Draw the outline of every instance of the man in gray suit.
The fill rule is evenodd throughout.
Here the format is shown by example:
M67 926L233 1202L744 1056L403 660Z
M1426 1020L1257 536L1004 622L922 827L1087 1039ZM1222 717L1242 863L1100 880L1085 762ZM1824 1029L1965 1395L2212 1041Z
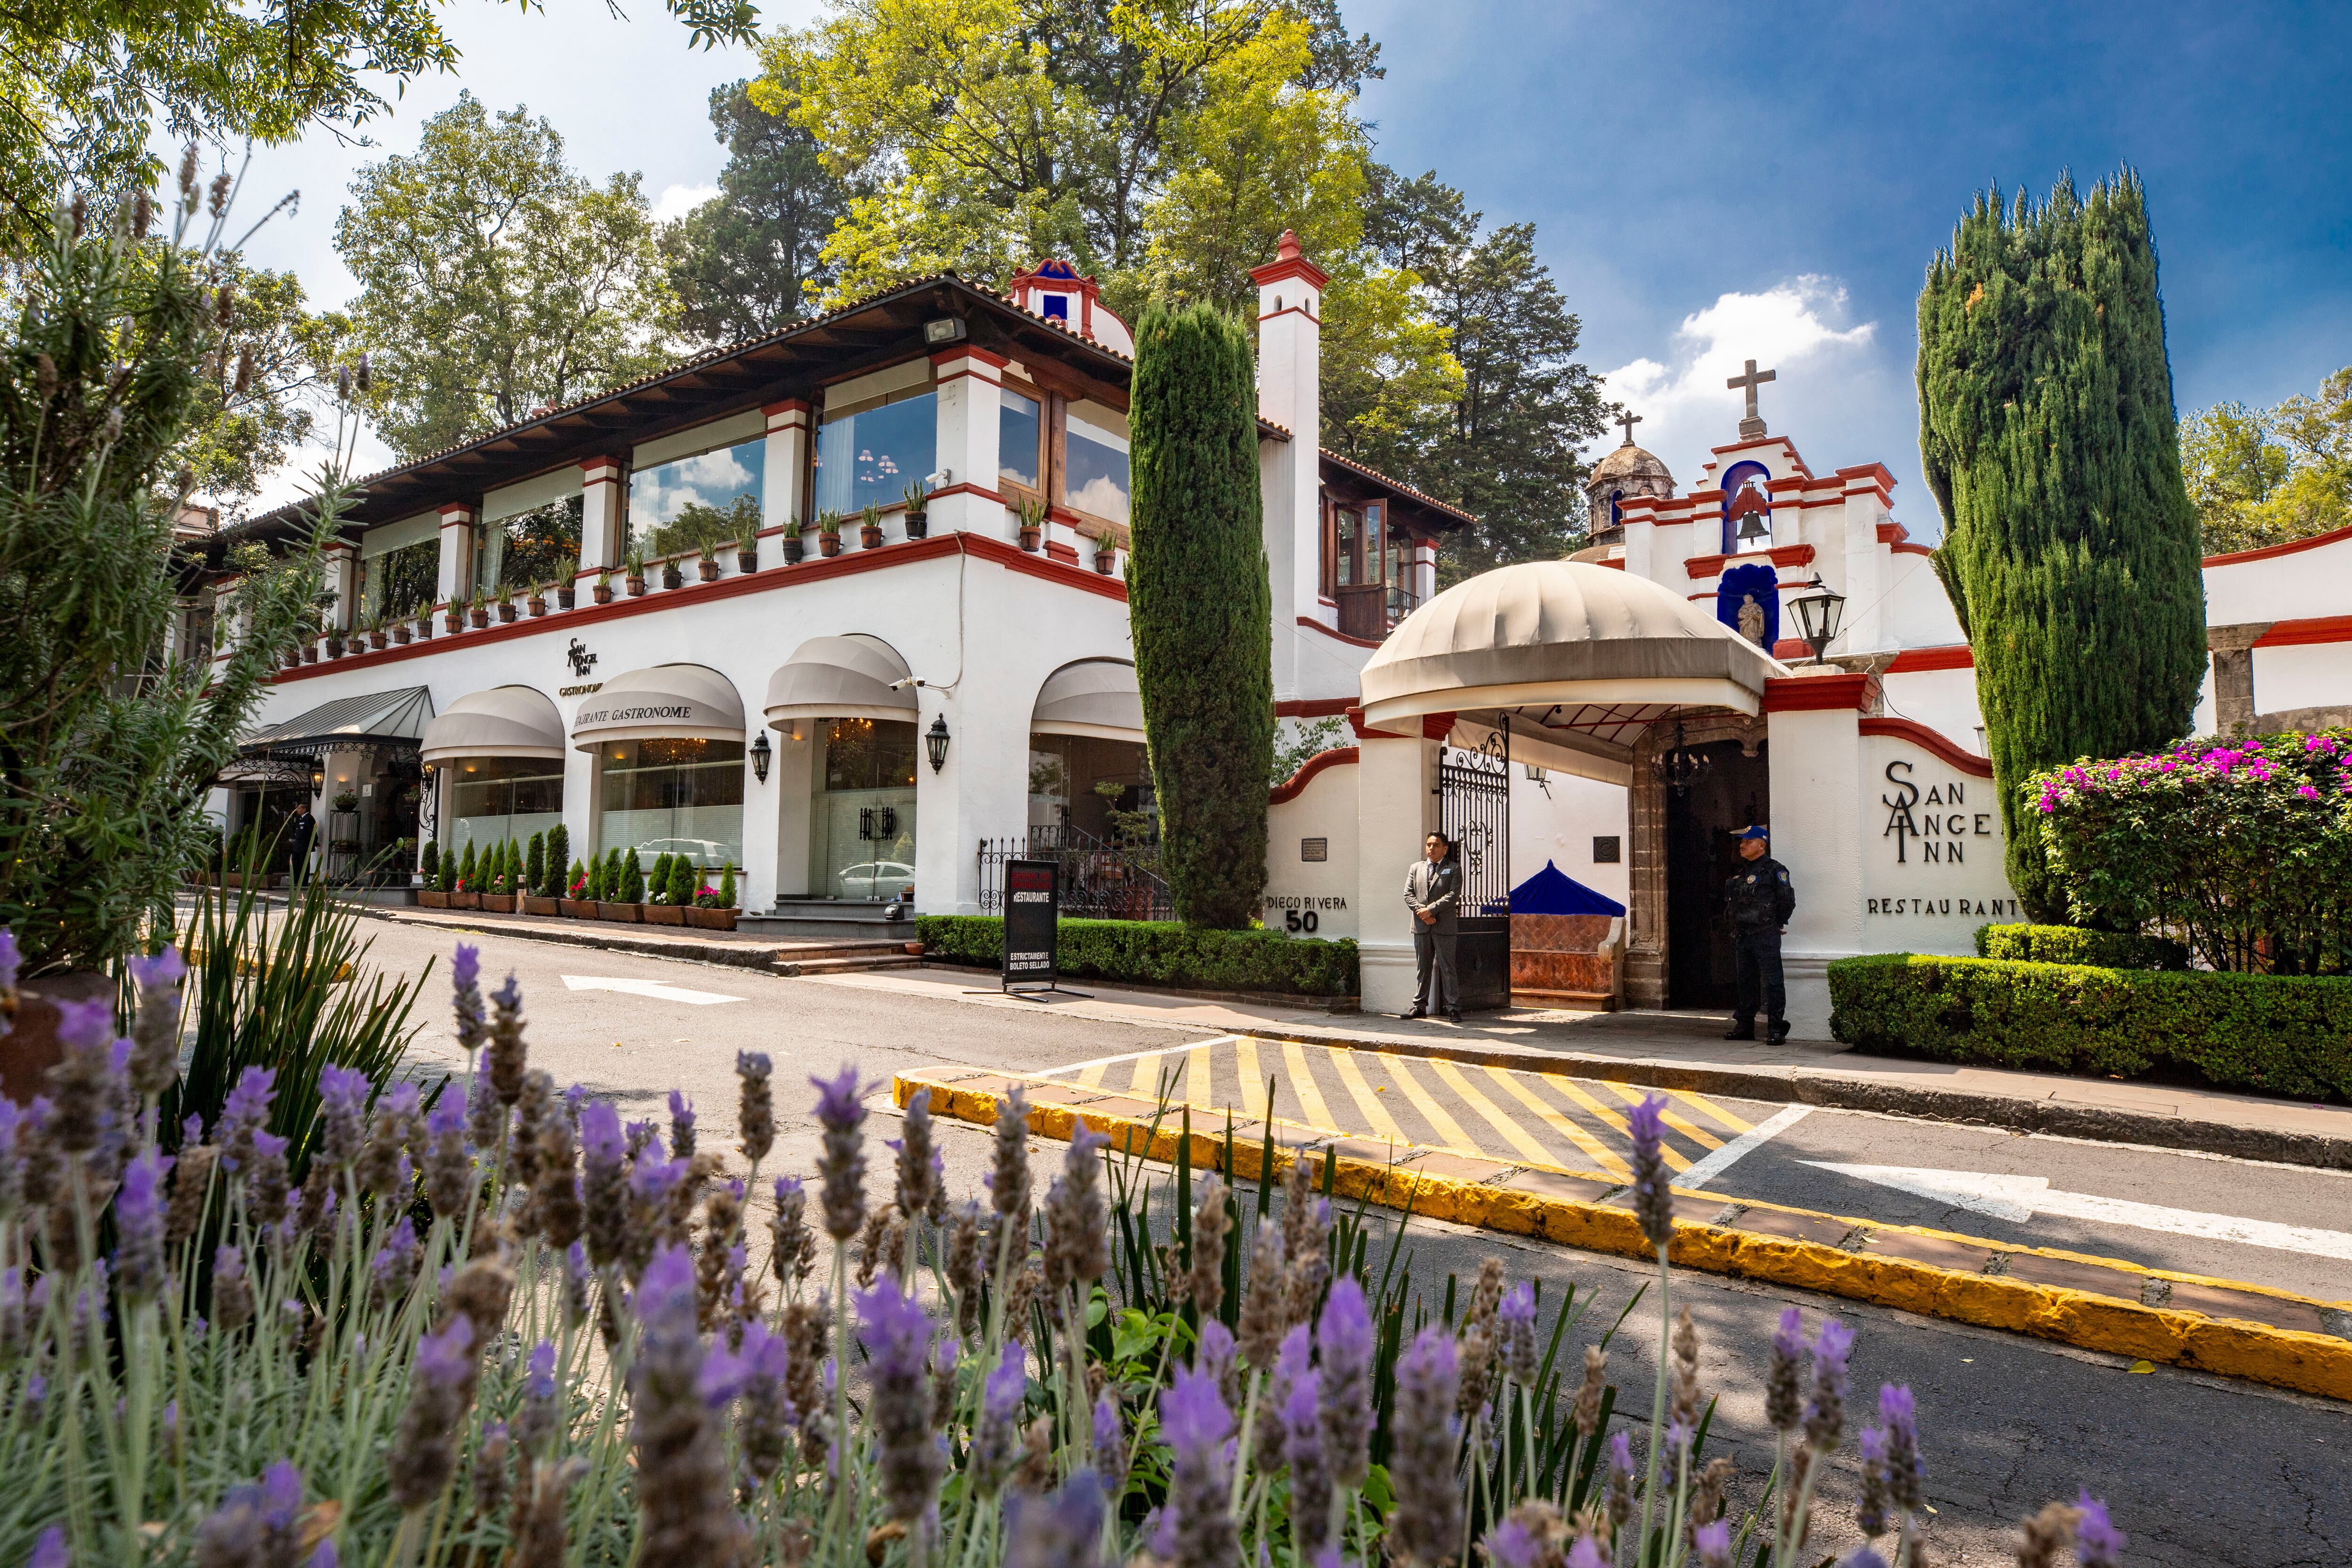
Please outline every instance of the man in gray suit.
M1462 871L1452 843L1442 831L1432 831L1424 841L1424 857L1410 866L1403 896L1413 916L1417 984L1415 1003L1402 1018L1422 1018L1437 1009L1451 1021L1461 1021L1455 958Z

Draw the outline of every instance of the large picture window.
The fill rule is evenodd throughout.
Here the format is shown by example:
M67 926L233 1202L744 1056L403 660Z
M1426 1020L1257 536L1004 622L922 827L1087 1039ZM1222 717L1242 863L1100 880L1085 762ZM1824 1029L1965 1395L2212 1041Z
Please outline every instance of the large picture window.
M1033 491L1042 491L1042 461L1043 408L1039 400L1010 387L1001 389L999 423L1000 479Z
M468 842L484 851L511 839L521 843L562 821L563 785L562 763L555 758L462 758L442 765L450 771L448 852L461 856Z
M719 546L754 535L761 526L766 441L761 437L639 470L630 476L629 531L632 541L650 558L681 554L707 545Z
M399 617L411 614L435 600L438 590L439 540L427 539L370 558L363 566L362 613L366 616Z
M856 717L831 721L824 742L823 788L812 837L814 885L822 895L838 899L886 901L902 897L915 878L917 729L913 723Z
M742 864L743 744L682 737L608 742L599 748L600 787L599 850L637 851L645 862L662 853L683 854L697 864L715 872L725 864Z
M818 509L853 516L869 504L887 508L903 505L905 487L937 470L937 393L927 387L913 394L854 413L828 417L820 429L815 457L815 504Z
M475 551L475 582L484 592L496 593L503 589L520 593L539 584L569 582L580 555L583 508L583 497L572 497L490 522L478 531Z
M1108 418L1073 402L1066 416L1064 490L1066 504L1075 509L1124 527L1129 521L1130 491L1129 443L1124 433L1111 428Z

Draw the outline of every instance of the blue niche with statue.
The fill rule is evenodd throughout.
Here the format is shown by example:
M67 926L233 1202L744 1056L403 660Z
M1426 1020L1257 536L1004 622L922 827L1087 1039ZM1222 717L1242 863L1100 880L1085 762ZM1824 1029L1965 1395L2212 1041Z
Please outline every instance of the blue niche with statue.
M1717 593L1717 619L1738 633L1755 642L1769 654L1780 640L1780 609L1776 568L1768 561L1736 565L1723 572ZM1751 637L1749 628L1742 623L1751 600L1760 614L1760 637Z

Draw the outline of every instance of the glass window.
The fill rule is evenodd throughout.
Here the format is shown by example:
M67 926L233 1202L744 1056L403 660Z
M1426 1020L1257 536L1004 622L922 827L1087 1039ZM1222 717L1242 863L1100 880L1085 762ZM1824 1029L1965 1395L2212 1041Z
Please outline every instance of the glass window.
M1042 413L1038 401L1008 387L1001 390L1000 425L1000 478L1034 489L1040 486Z
M1357 584L1361 550L1362 522L1360 514L1351 508L1342 507L1336 510L1336 583L1342 587Z
M440 765L450 772L449 829L446 852L462 855L469 841L480 852L511 839L521 843L562 821L563 785L562 764L558 758L462 758Z
M761 525L765 460L765 437L757 438L646 468L631 475L629 498L629 538L650 558L681 554L708 544L723 545L756 533Z
M905 487L937 470L937 393L928 388L919 393L876 407L826 420L820 430L815 458L816 508L852 516L869 504L886 508L903 504Z
M438 591L439 542L432 538L377 555L364 562L362 614L392 618L411 614L435 601Z
M742 864L743 744L679 737L608 742L599 749L601 777L599 851L636 849L647 870L660 853L681 854L715 874L726 864Z
M1064 491L1066 506L1123 526L1129 520L1129 458L1126 438L1087 422L1074 407L1066 423Z
M569 581L580 555L583 502L581 497L573 497L489 523L477 532L474 582L485 591L495 594L503 587L521 593L540 584Z
M1157 836L1157 803L1143 745L1104 737L1032 733L1029 743L1029 825L1034 851L1071 841L1052 836L1072 831L1110 842L1153 841Z
M815 888L824 895L840 899L885 901L903 897L915 880L917 728L913 723L856 717L832 721L825 739L824 788L812 837Z

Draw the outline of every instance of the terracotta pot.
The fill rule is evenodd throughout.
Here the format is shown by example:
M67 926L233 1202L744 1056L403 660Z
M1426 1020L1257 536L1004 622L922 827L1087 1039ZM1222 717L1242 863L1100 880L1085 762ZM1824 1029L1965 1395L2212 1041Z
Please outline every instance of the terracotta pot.
M443 619L443 629L446 633L454 634L463 630L465 623L464 612L454 607L445 612Z
M797 564L805 558L805 543L798 533L787 533L783 538L786 563Z
M841 551L841 542L839 534L819 534L819 548L821 556L827 558L836 557Z
M1096 570L1101 575L1111 576L1116 559L1116 551L1096 552L1094 559Z
M485 608L478 607L469 610L468 617L471 626L475 629L487 629L489 622L488 611Z
M731 931L737 929L738 910L688 906L681 911L688 926L697 928Z
M878 548L883 542L883 530L879 525L861 525L860 534L862 548L868 549Z
M437 909L447 909L450 905L451 895L434 888L418 889L417 897L420 907Z
M675 591L683 587L684 580L681 570L675 562L665 564L662 574L662 585L665 591Z
M302 662L300 649L289 649L282 657L283 667L289 670L299 668Z
M699 581L707 583L718 580L721 574L721 566L716 559L698 560L697 564L698 577Z
M625 579L627 594L631 597L643 596L646 591L646 580L641 576L632 576Z
M925 945L920 941L910 941L904 944L904 951L910 956L921 956L925 950Z
M545 598L534 594L527 602L528 614L533 618L544 617L550 611Z
M371 650L382 651L389 645L390 640L385 632L379 631L372 631L367 634Z
M1041 528L1024 525L1019 531L1020 547L1024 551L1035 552L1040 547Z
M647 924L675 926L681 926L687 924L686 917L688 912L685 907L648 904L642 906L644 921Z
M598 918L602 920L633 924L641 923L641 905L606 901L598 903Z
M517 608L512 601L501 600L496 605L497 618L500 623L513 622L518 617Z
M508 914L514 913L515 895L485 893L478 895L478 908L484 912Z
M393 642L399 645L407 645L412 640L412 629L407 623L400 623L394 627L391 635Z
M573 587L566 586L557 590L557 609L566 611L575 608L576 591Z
M315 643L306 643L301 649L301 659L304 664L314 664L318 662L320 654L319 645Z
M456 891L447 895L449 902L447 907L457 910L478 910L481 906L482 894L478 892Z
M565 897L557 901L560 914L568 918L593 920L598 918L599 905L595 901Z
M756 549L737 551L737 569L740 574L747 575L754 573L758 569L758 559Z
M536 916L557 916L561 912L559 906L562 901L557 898L534 895L521 895L521 913Z
M592 587L592 596L594 602L601 605L610 603L616 596L608 583L600 582Z
M19 993L19 1007L8 1034L0 1037L0 1092L22 1104L48 1091L47 1070L63 1060L64 1051L56 1033L60 1016L57 1002L82 1002L113 996L116 984L112 977L101 971L73 970L45 976L26 984Z
M920 511L908 511L903 517L907 538L910 539L920 539L927 537L927 513Z
M347 644L341 636L331 636L326 640L326 658L331 660L343 657Z

